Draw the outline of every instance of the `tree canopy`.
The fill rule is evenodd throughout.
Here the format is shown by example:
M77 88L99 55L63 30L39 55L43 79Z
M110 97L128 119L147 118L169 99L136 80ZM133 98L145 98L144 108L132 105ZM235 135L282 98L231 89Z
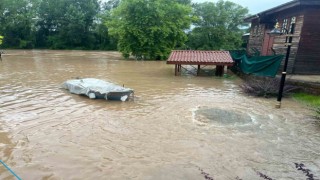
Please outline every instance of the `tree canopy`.
M4 35L4 47L15 48L39 48L62 49L114 49L107 32L107 28L102 21L103 14L108 10L104 9L102 4L97 0L1 0L0 7L0 34Z
M110 34L115 35L118 39L118 50L122 52L124 56L128 57L131 54L137 58L152 59L162 59L166 58L172 49L183 44L187 39L184 30L188 29L191 23L191 18L190 14L192 10L189 1L167 0L123 0L117 8L112 11L110 18L106 23L109 28Z
M0 32L4 37L4 43L6 46L20 48L27 48L32 46L33 42L31 28L32 30L32 23L31 23L35 8L36 0L2 0L0 7L0 12L1 16L0 17Z
M191 0L108 0L103 3L98 0L1 0L0 7L0 33L3 37L2 43L2 47L7 48L17 48L24 49L31 48L64 49L85 49L118 50L122 52L125 57L132 55L138 59L165 59L172 49L218 50L223 49L236 49L240 47L242 42L241 38L244 26L243 21L244 17L247 16L248 10L237 4L227 1L221 0L215 3L209 2L191 4Z
M240 47L242 42L241 38L244 31L243 29L239 29L245 27L243 20L248 14L248 9L229 1L223 1L221 0L216 3L208 2L194 4L194 14L199 18L194 23L194 29L189 33L189 37L188 46L193 49L219 50L220 49L236 49Z
M90 30L93 26L93 20L99 12L99 3L95 0L42 0L39 6L38 15L36 24L39 29L37 33L37 42L39 42L39 45L52 47L56 49L62 49L70 47L80 47L91 49L90 45L92 45L93 38L93 34Z

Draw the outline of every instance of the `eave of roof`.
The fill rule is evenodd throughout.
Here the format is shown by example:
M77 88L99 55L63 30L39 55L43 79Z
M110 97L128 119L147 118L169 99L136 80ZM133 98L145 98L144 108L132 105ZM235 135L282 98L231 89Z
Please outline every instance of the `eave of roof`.
M320 1L318 0L295 0L291 1L281 5L275 7L261 12L257 14L250 16L244 19L245 22L250 22L255 19L262 17L263 17L277 13L291 8L303 5L308 6L320 5Z

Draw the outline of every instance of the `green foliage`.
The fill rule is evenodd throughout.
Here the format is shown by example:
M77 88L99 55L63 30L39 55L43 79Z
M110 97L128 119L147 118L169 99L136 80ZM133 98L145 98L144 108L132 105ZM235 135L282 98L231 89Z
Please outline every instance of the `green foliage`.
M108 28L104 22L111 17L110 16L110 11L118 6L120 2L120 0L111 0L107 2L105 2L102 6L102 11L97 15L96 20L97 23L95 23L93 24L95 41L95 45L94 49L114 50L118 49L117 48L117 39L113 37L109 36L109 32Z
M126 58L133 54L138 59L166 59L172 49L184 49L188 48L197 49L234 49L241 46L241 35L243 30L239 28L242 24L242 20L247 13L247 9L233 3L226 1L219 1L216 3L208 3L194 4L192 12L191 0L110 0L102 2L98 0L1 0L0 7L0 34L4 36L2 47L7 48L38 48L61 49L91 49L112 50L119 49ZM190 28L191 21L194 23L194 29L187 35L186 33Z
M3 36L0 35L0 46L2 44Z
M245 26L243 20L247 15L248 9L241 6L232 2L219 0L217 3L207 2L198 4L194 4L194 13L198 18L194 23L195 27L188 35L189 39L187 43L189 47L193 49L204 50L237 49L241 47L242 42L241 38L244 30L242 30Z
M100 9L101 5L98 0L1 0L0 7L0 34L4 35L3 46L7 48L39 48L62 49L116 49L115 40L109 37L107 28L102 21L102 16L112 9ZM112 0L116 2L120 0Z
M3 43L4 47L13 47L20 48L18 47L28 48L32 48L33 43L32 24L32 18L35 14L35 10L37 6L37 0L2 0L0 7L0 15L1 13L0 20L0 33L4 35Z
M320 108L320 96L314 95L303 93L296 93L292 95L294 96L293 97L298 100L311 105L314 106L319 106Z
M36 23L39 29L37 33L37 42L39 42L38 46L42 46L49 47L56 49L67 48L86 48L91 49L91 45L93 44L93 34L90 30L92 29L93 25L93 20L98 13L99 9L99 5L97 0L71 0L67 1L63 0L42 0L39 8L37 21Z
M138 59L165 59L173 48L182 45L187 39L186 35L184 31L185 29L189 28L191 21L191 6L187 3L190 1L183 1L184 3L172 0L123 0L117 8L112 11L109 19L106 23L109 28L110 33L118 38L118 49L127 57L131 54Z

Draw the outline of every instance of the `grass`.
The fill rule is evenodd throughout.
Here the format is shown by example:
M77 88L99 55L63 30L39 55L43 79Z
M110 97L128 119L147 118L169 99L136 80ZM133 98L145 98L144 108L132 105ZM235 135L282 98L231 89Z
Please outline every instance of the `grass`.
M295 93L294 95L293 93L293 98L297 100L307 104L314 107L320 107L320 96L313 95L305 93Z
M315 117L318 119L320 119L320 96L318 95L313 95L305 93L296 93L292 95L295 100L296 98L296 100L301 102L304 103L312 108L315 112Z

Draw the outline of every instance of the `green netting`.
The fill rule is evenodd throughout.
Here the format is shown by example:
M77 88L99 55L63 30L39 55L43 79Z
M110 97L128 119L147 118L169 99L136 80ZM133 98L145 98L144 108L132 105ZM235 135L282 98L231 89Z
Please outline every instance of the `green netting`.
M230 51L230 53L237 66L240 68L243 73L249 74L253 74L259 76L265 76L274 77L277 73L280 66L281 60L282 60L284 56L283 55L263 56L254 56L249 58L243 51Z

